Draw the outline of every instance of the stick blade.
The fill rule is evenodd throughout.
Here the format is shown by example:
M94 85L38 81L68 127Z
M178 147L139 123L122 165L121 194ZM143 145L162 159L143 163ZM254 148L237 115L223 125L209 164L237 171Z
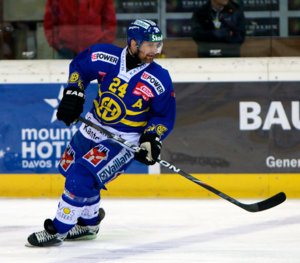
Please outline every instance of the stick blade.
M268 199L258 203L258 211L263 211L269 209L278 205L282 203L286 200L286 196L284 192L281 192Z

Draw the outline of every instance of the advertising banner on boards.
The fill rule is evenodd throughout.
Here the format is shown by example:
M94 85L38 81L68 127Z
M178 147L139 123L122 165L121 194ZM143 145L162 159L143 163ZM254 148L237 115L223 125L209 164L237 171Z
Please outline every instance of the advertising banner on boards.
M114 4L116 11L117 14L137 13L156 13L158 9L158 4L157 0L150 0L146 1L140 0L114 0Z
M299 107L300 87L299 82L239 82L229 83L174 83L177 105L177 114L175 128L166 139L163 144L162 158L179 168L190 173L300 173L300 126ZM163 167L161 173L169 173L169 169Z
M223 83L174 83L177 105L177 115L174 129L167 138L163 141L162 158L185 171L191 173L299 173L300 167L300 130L299 103L300 87L298 82L227 82ZM59 160L72 136L76 131L80 124L67 127L55 118L56 110L61 99L64 85L60 84L1 84L2 93L0 132L0 173L6 174L11 173L17 174L24 173L58 173ZM92 83L86 91L86 99L84 112L82 116L91 108L98 86ZM135 162L126 173L148 173L148 168L144 165ZM161 167L161 173L171 173L167 168Z
M246 36L249 37L267 37L274 36L272 37L278 36L276 37L280 36L280 19L278 18L246 18L245 22L246 26Z
M232 0L235 2L245 11L253 12L254 11L259 11L257 12L266 11L279 11L279 0L271 0L273 1L267 0L254 1L252 0ZM202 6L208 2L208 0L167 0L166 3L166 11L167 13L174 12L194 12L196 8L198 8ZM296 0L289 0L289 10L297 10L295 9L291 9L297 7L297 3L299 5L298 1Z
M2 84L1 87L2 94L0 106L1 117L0 128L0 174L12 174L53 173L59 173L58 170L59 161L66 148L68 143L81 124L81 123L67 127L63 122L56 120L56 111L63 94L64 85L60 84ZM91 109L93 100L96 96L98 89L98 85L91 83L85 92L86 98L84 109L83 116ZM148 173L148 167L135 161L125 173Z

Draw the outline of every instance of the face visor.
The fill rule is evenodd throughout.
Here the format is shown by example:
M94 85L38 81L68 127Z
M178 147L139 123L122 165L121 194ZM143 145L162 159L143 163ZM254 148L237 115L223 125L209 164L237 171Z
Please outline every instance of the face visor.
M140 44L139 46L139 50L144 53L150 55L161 54L162 48L163 48L163 44L162 42L163 38L162 34L150 34L149 37L149 41L143 41L141 46Z

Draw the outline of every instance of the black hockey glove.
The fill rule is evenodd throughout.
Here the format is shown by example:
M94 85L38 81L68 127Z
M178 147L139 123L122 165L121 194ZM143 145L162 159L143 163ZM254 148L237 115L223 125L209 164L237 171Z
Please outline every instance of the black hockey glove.
M161 151L161 143L160 139L158 135L154 133L149 133L147 134L142 134L140 137L139 141L141 150L135 153L134 159L140 162L149 166L150 165L154 165L156 162Z
M76 87L69 87L64 90L64 94L57 111L57 119L63 121L68 126L76 120L80 115L83 111L83 105L85 101L85 98L84 91Z

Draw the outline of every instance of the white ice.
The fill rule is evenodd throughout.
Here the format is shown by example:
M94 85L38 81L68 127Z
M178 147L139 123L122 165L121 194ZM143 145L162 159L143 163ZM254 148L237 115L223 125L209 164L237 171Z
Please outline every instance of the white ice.
M32 232L42 230L44 219L54 217L59 199L18 199L0 198L0 262L57 263L115 262L130 263L134 262L191 263L195 262L224 263L300 263L300 200L288 200L277 207L258 213L249 213L222 199L106 199L102 199L102 206L106 212L106 216L102 223L97 239L89 241L65 242L60 247L36 248L29 248L24 246L27 242L27 238ZM245 204L260 201L256 200L241 199Z

